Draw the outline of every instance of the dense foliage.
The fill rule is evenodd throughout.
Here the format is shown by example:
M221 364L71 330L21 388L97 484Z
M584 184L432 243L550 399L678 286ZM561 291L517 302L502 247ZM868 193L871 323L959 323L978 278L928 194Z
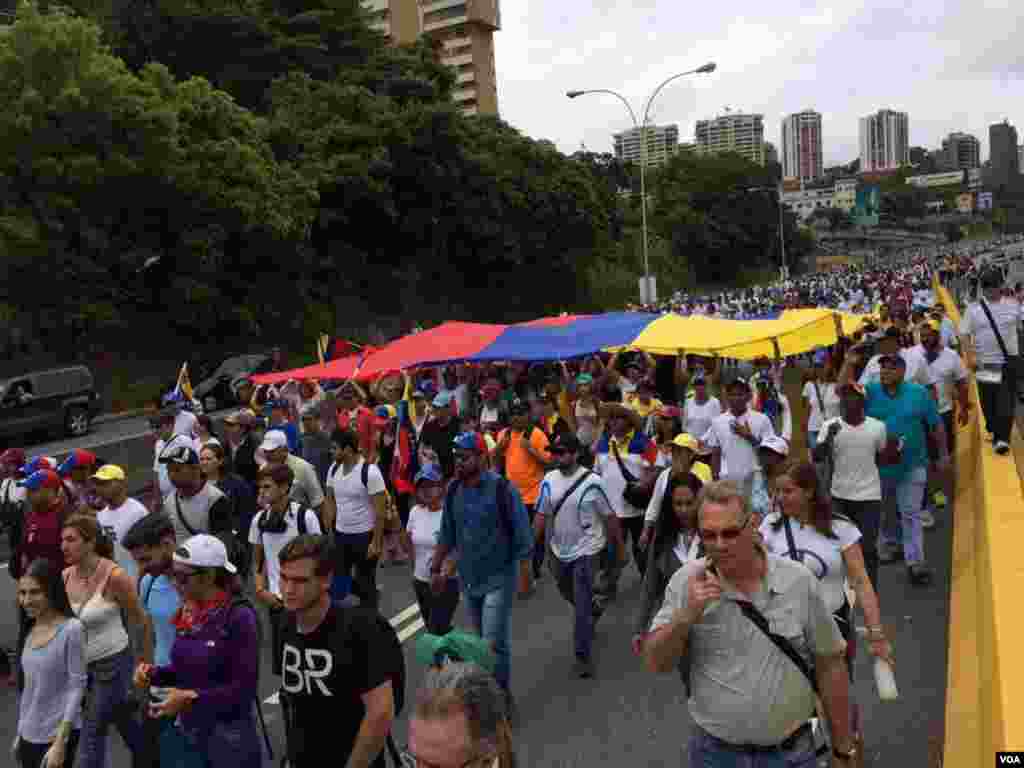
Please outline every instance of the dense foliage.
M69 5L22 5L15 22L0 33L0 247L0 318L27 329L119 326L129 307L159 317L166 332L212 342L245 334L309 335L351 325L358 314L433 319L459 315L488 320L618 304L634 296L642 266L636 173L605 154L561 155L550 142L532 140L495 117L462 117L449 101L455 74L441 65L429 42L395 48L367 26L358 0L275 1L73 0ZM651 263L662 289L733 278L739 270L778 264L778 215L773 195L745 190L766 181L764 171L736 157L704 158L684 153L648 180ZM802 247L792 219L785 228L791 261Z

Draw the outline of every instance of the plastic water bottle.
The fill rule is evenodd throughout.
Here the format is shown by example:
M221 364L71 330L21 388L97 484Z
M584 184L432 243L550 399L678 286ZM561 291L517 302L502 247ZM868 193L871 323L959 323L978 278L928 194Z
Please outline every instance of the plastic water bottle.
M876 657L874 661L874 672L876 685L880 700L885 701L894 700L898 698L898 693L893 670L889 663L883 659Z

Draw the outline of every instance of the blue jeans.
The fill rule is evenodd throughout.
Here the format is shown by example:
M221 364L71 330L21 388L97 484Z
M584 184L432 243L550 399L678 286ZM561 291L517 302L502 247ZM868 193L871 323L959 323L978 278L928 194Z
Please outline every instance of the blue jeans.
M107 763L107 738L110 726L115 724L133 757L141 756L143 748L143 735L141 723L136 718L136 707L128 695L132 685L133 661L130 650L126 649L109 657L92 662L87 667L88 678L87 703L84 713L78 759L77 768L104 768Z
M882 476L881 480L883 501L883 522L880 539L888 547L896 547L902 545L905 560L908 565L924 563L923 534L920 513L921 501L927 482L927 467L917 467L908 473L896 478Z
M593 603L594 595L594 566L597 556L582 556L570 562L564 562L552 556L549 561L561 595L575 608L574 637L575 652L577 657L587 659L591 658L594 630Z
M750 753L739 751L701 729L695 725L689 744L689 768L816 768L815 746L809 736L800 740L797 747L790 750L774 752Z
M475 629L482 638L489 642L494 651L496 660L495 679L504 690L510 691L510 621L515 589L515 577L508 577L502 586L479 596L474 596L466 593L466 605Z

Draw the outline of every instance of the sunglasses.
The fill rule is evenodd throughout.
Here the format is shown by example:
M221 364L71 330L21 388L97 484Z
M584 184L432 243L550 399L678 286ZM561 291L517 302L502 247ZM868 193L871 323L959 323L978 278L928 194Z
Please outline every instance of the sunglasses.
M720 531L712 531L705 529L699 529L698 534L705 543L711 541L721 541L727 543L734 542L742 533L750 522L751 517L749 515L742 525L738 527L724 529Z

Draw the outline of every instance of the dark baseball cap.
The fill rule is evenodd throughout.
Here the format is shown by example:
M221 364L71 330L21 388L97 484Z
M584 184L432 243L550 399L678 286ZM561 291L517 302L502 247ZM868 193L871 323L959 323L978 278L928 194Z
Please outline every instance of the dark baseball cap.
M553 454L566 452L575 453L579 452L581 448L581 444L576 435L570 432L561 432L556 436L548 451Z

